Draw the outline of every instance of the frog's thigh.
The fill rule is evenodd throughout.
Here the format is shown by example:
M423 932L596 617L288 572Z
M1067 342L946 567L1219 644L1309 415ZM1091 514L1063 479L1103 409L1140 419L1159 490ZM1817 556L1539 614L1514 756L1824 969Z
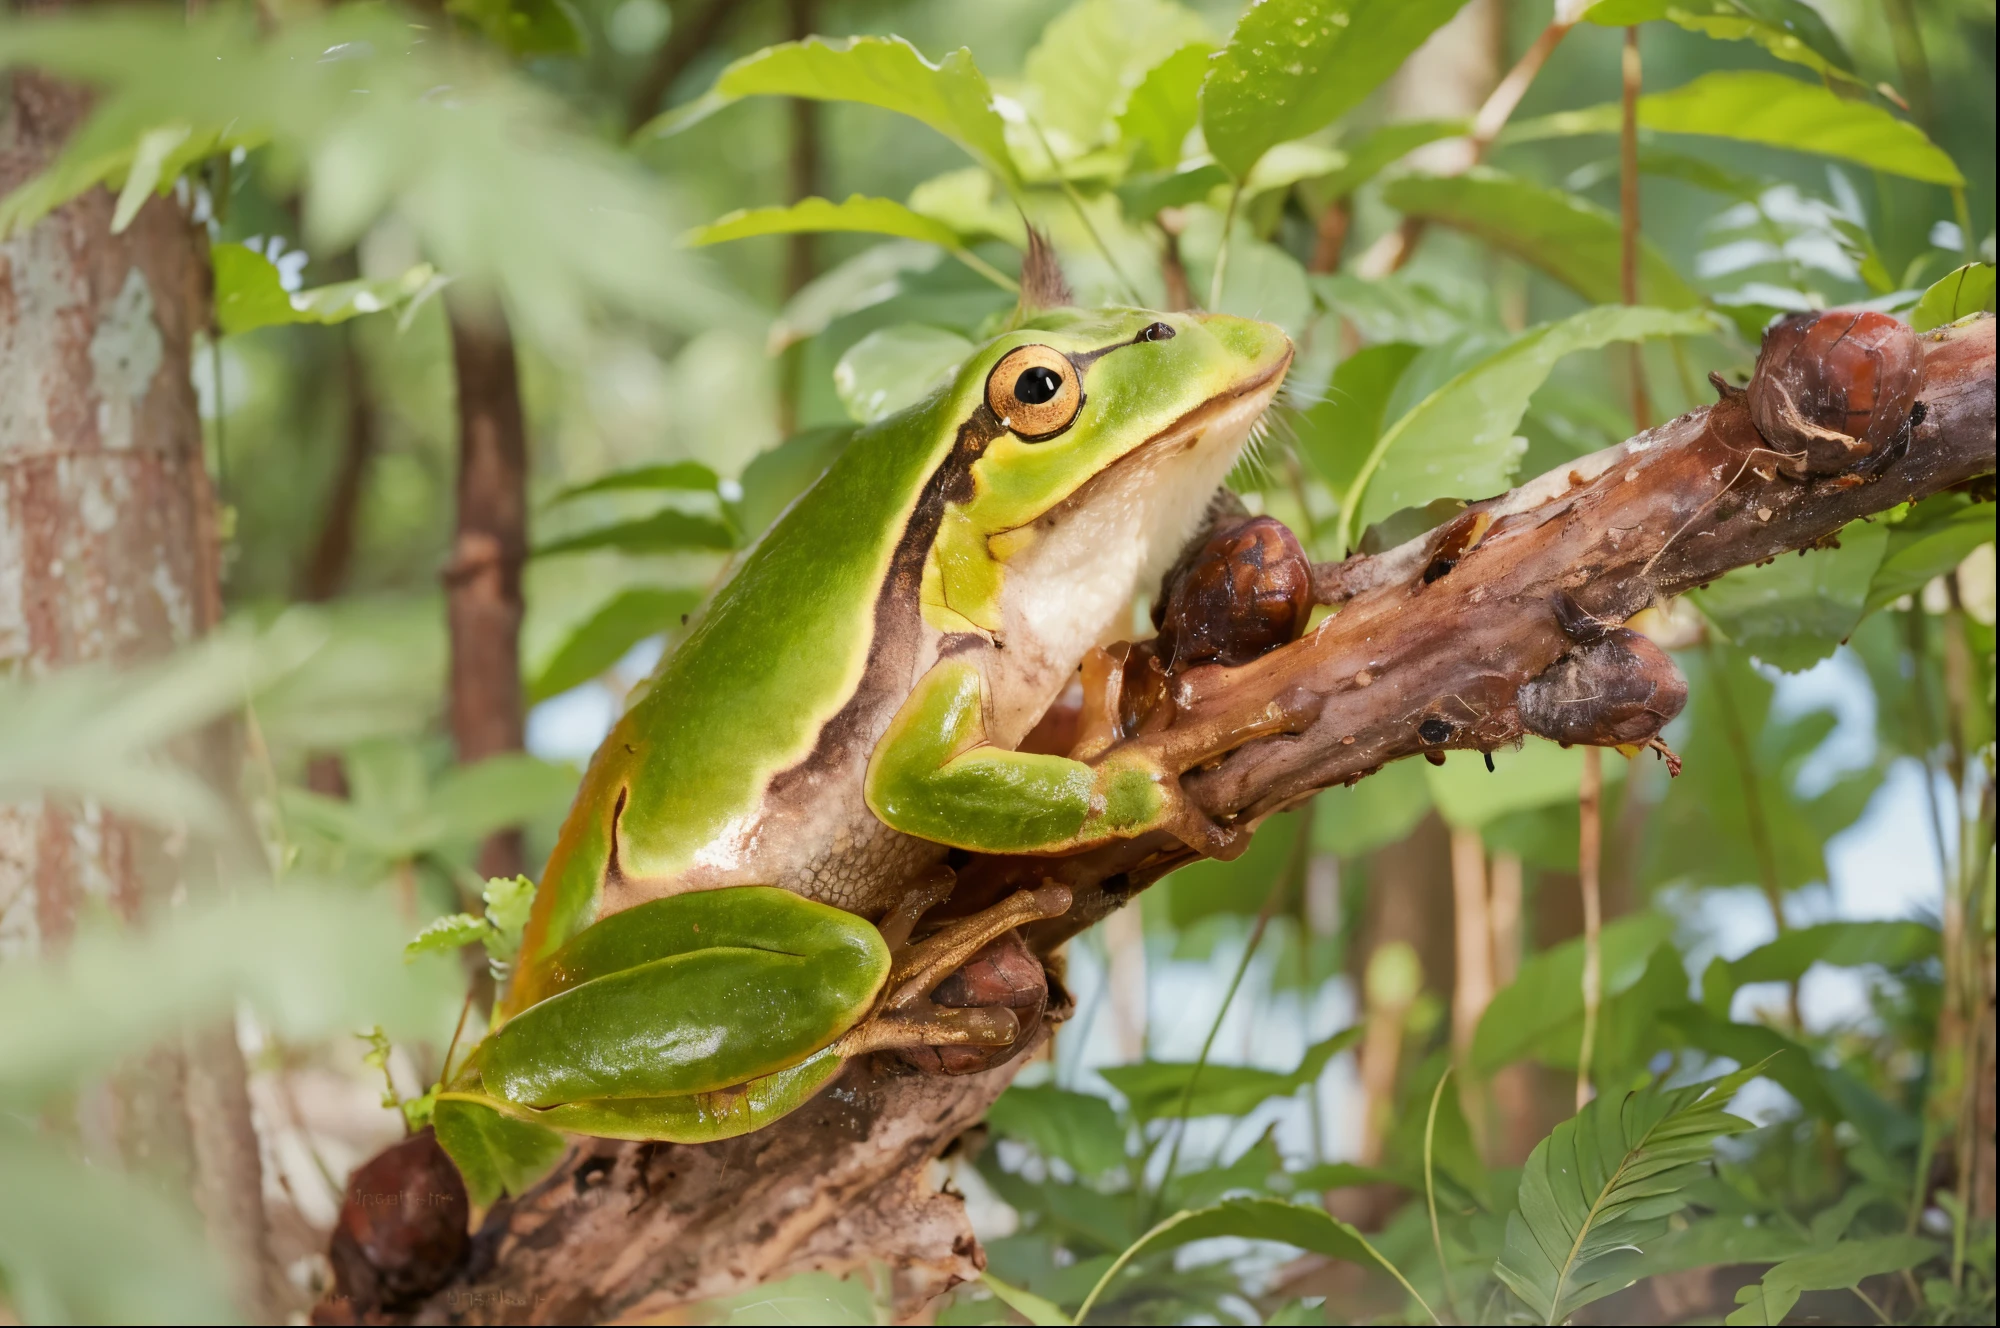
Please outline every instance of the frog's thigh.
M1163 799L1154 779L1138 770L1103 771L1064 757L1011 751L988 744L984 720L984 683L976 665L948 658L932 667L917 684L878 745L869 765L866 793L869 806L884 822L905 833L982 852L1050 851L1141 829L1159 816Z
M765 929L749 929L740 913L733 927L714 922L702 929L714 942L627 964L642 937L696 936L685 918L662 918L663 910L613 928L606 924L701 894L656 901L605 920L606 933L586 946L586 932L560 957L598 960L600 973L542 1000L502 1026L481 1049L479 1073L487 1091L522 1106L547 1107L590 1100L685 1096L729 1088L797 1064L834 1041L869 1011L889 972L889 953L874 928L859 918L776 891L755 888L768 904Z

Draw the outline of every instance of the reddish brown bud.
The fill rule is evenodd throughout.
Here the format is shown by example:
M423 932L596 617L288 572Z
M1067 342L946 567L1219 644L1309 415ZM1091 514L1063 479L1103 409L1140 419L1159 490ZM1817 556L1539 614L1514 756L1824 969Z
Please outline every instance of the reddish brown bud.
M1883 313L1835 311L1816 315L1801 314L1780 321L1767 330L1747 398L1756 427L1773 449L1791 455L1804 454L1797 468L1808 474L1834 474L1880 454L1908 436L1920 384L1922 355L1915 335L1908 326Z
M352 1173L328 1248L337 1292L359 1311L399 1308L419 1300L446 1284L464 1257L468 1244L469 1201L461 1176L428 1127L380 1153Z
M1565 744L1607 745L1642 744L1655 737L1685 706L1688 686L1670 657L1649 638L1623 627L1609 627L1553 663L1544 673L1520 688L1517 703L1523 725L1528 731Z
M1159 622L1159 653L1170 675L1206 663L1244 664L1303 635L1313 607L1311 565L1295 536L1280 522L1268 516L1257 517L1215 533L1169 583Z

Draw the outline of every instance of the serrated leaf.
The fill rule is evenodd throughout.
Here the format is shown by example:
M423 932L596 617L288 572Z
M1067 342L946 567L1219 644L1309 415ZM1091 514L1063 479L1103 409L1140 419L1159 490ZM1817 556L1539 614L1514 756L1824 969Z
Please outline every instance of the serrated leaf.
M1358 1042L1362 1029L1349 1028L1307 1048L1298 1066L1288 1072L1225 1065L1151 1061L1107 1068L1100 1072L1126 1100L1133 1115L1143 1121L1179 1116L1185 1100L1187 1116L1244 1115L1273 1097L1286 1096L1317 1080L1331 1058Z
M961 48L934 65L903 37L853 37L831 42L818 38L768 47L729 64L706 95L653 121L641 134L677 134L734 101L753 95L789 96L815 100L856 102L907 115L947 136L1012 187L1019 182L1006 142L1003 122L993 105L991 89L968 50Z
M1028 1087L1010 1086L989 1110L985 1120L993 1130L1031 1145L1046 1158L1060 1159L1087 1180L1126 1164L1125 1135L1108 1100L1048 1085Z
M1596 304L1612 304L1620 301L1621 232L1616 215L1574 194L1550 188L1481 165L1453 176L1406 175L1390 182L1383 189L1384 202L1408 215L1462 230L1538 268ZM1640 302L1668 309L1689 309L1701 304L1700 296L1681 278L1658 248L1641 238Z
M435 918L415 935L404 947L405 956L413 958L423 954L450 951L481 941L489 934L489 926L485 919L466 913L455 913Z
M792 205L738 210L690 232L685 241L695 247L760 236L807 232L848 232L871 233L920 241L955 251L965 248L965 240L946 223L921 214L892 199L855 194L840 203L812 196Z
M1482 498L1505 490L1515 472L1527 443L1515 433L1531 398L1563 356L1614 342L1703 333L1712 327L1706 315L1693 311L1604 306L1527 331L1504 348L1445 383L1392 424L1377 441L1342 502L1338 544L1351 545L1353 533L1401 509L1443 498Z
M520 1195L549 1172L561 1158L566 1148L562 1135L540 1126L508 1118L482 1103L447 1096L435 1102L432 1119L438 1142L457 1166L466 1185L467 1193L476 1211L489 1208L503 1193Z
M973 342L953 332L924 324L909 323L880 328L853 344L835 365L834 388L850 417L860 423L871 423L914 404L936 387L974 348Z
M1201 124L1209 151L1236 180L1246 180L1262 155L1275 144L1309 136L1357 105L1463 5L1464 0L1264 0L1245 11L1224 50L1213 59L1202 93Z
M598 549L611 549L630 554L649 554L704 551L727 552L737 547L737 534L722 521L670 508L641 518L596 527L540 544L532 551L537 558Z
M489 950L502 959L510 958L518 950L523 932L531 915L537 883L525 875L489 878L482 892L485 908L485 920L491 929L487 941Z
M210 255L215 284L215 312L224 335L235 335L265 326L301 323L333 324L371 313L389 310L428 293L434 288L435 272L428 264L417 264L398 278L381 280L356 279L295 292L285 291L277 267L264 255L243 245L224 243L212 245Z
M1667 1089L1656 1084L1626 1094L1607 1094L1592 1101L1535 1148L1522 1174L1516 1211L1508 1216L1504 1249L1493 1273L1526 1303L1539 1323L1556 1324L1568 1320L1577 1310L1623 1286L1596 1276L1592 1262L1614 1251L1643 1246L1667 1232L1667 1218L1688 1204L1687 1186L1706 1172L1715 1139L1751 1128L1750 1124L1723 1110L1740 1086L1762 1073L1763 1066L1750 1066L1733 1074L1683 1088Z
M1916 332L1928 331L1982 311L1991 311L1995 302L1996 269L1992 263L1970 263L1957 268L1930 286L1908 314L1907 321Z
M1734 1300L1739 1307L1723 1320L1728 1325L1781 1325L1805 1291L1851 1290L1866 1278L1918 1267L1945 1252L1937 1242L1909 1235L1887 1235L1869 1239L1844 1241L1822 1250L1784 1260L1766 1272L1759 1282L1738 1289Z

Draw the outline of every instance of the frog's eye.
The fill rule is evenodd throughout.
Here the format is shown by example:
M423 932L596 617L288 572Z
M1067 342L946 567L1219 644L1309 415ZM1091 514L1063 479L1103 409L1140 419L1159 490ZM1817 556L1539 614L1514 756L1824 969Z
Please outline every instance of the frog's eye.
M1028 345L1014 349L995 366L986 382L987 405L1005 426L1025 441L1043 441L1070 428L1084 401L1078 372L1068 358L1055 349L1041 345Z

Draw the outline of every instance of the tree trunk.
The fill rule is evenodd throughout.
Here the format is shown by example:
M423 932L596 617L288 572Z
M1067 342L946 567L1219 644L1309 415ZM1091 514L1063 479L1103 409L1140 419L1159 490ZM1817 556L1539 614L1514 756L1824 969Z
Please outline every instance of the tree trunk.
M34 678L85 663L133 664L165 655L214 628L221 614L217 526L191 372L194 340L210 319L206 239L171 200L150 200L122 236L110 234L113 196L99 187L0 245L0 667ZM222 1024L150 1050L82 1092L70 1117L56 1122L94 1161L152 1174L195 1198L247 1313L266 1313L266 1239L259 1162L242 1061L231 1024ZM61 951L84 915L102 913L131 926L145 926L213 873L198 847L95 805L46 799L0 807L0 961ZM43 169L88 110L87 94L30 72L15 75L0 140L0 196ZM197 737L189 754L208 777L228 784L236 757L226 729Z

